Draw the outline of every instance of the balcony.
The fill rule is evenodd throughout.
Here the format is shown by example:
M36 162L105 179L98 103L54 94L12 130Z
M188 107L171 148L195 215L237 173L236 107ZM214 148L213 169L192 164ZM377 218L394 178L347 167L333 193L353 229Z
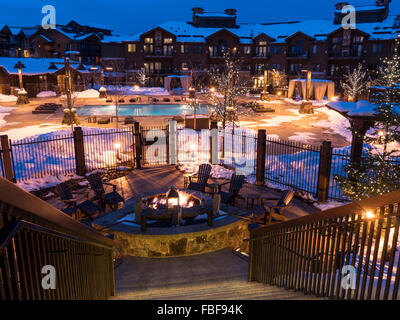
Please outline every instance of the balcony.
M309 52L288 52L287 54L287 58L290 59L309 59Z
M335 52L330 52L329 55L329 59L342 59L340 60L349 59L360 59L363 57L363 53L355 50L341 50L343 51Z

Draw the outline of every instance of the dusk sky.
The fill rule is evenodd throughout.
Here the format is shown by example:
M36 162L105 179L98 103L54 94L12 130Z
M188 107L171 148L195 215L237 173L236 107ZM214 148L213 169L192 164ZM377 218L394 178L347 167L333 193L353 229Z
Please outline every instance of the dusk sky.
M0 25L7 24L11 26L26 26L40 24L43 16L41 12L42 6L49 4L55 6L57 13L57 24L64 24L73 19L80 23L109 26L118 32L133 33L144 31L150 27L171 20L180 20L189 21L191 17L191 7L202 7L207 11L222 11L227 8L236 8L238 12L238 22L249 22L256 23L260 22L298 20L305 19L332 19L335 0L312 1L286 0L274 1L268 0L245 0L225 0L215 1L205 0L201 1L189 0L101 0L94 1L84 0L22 0L18 1L0 0ZM400 14L400 1L396 0L391 3L391 15ZM353 5L369 5L374 4L375 0L348 0Z

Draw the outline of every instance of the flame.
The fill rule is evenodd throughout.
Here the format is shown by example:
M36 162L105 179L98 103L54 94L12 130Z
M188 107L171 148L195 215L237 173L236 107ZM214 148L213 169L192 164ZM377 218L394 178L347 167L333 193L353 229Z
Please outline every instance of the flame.
M179 197L179 203L181 207L186 208L192 207L196 204L195 203L192 199L191 195L188 194L183 192L178 191ZM167 203L167 201L166 197L162 196L160 197L154 197L149 205L149 207L150 207L154 209L158 209L163 206L165 207ZM170 206L174 206L178 205L178 203L177 199L171 199L170 198L169 203Z

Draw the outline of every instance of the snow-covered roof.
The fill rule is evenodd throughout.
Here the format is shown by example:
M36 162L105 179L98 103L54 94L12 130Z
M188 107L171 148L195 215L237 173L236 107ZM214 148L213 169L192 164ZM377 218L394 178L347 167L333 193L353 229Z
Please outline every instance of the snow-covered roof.
M242 43L251 43L254 38L263 33L272 38L277 42L283 42L289 37L299 31L319 41L324 41L329 34L342 27L339 25L335 25L332 20L306 20L300 21L279 23L247 24L238 24L238 28L214 28L196 27L184 21L169 21L157 26L152 27L148 31L153 29L159 27L177 36L179 41L189 38L195 42L204 42L207 37L223 29L226 29L239 37ZM370 34L370 39L382 40L393 39L397 36L397 29L394 28L396 14L388 17L384 22L378 23L361 23L356 25L357 29L366 33Z
M7 57L0 57L0 67L2 67L6 70L8 74L18 74L18 70L13 67L20 61L26 67L22 69L23 75L37 75L47 73L53 73L58 70L49 70L49 68L52 63L56 64L57 68L60 69L64 66L59 64L64 62L64 60L60 58L29 58ZM78 68L78 65L71 65L72 68ZM78 62L70 60L73 64ZM86 67L87 71L89 67Z
M104 43L108 43L128 41L139 41L140 39L140 34L115 34L111 36L104 35L103 40L100 42Z

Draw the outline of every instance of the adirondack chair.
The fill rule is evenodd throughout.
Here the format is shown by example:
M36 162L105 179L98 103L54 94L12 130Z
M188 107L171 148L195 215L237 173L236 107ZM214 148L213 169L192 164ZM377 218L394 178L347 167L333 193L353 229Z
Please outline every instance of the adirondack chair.
M289 220L283 214L286 209L292 207L290 204L294 196L294 192L291 190L285 190L282 194L280 198L265 198L262 200L278 200L277 205L275 206L264 206L267 212L265 213L264 218L264 224L266 224L267 222L267 218L268 216L268 224L272 223L273 220L284 221Z
M90 187L95 193L95 199L99 199L101 202L104 209L108 203L108 205L113 211L117 207L120 202L125 202L124 198L116 191L116 185L107 182L103 182L101 176L95 173L88 176L87 177ZM106 193L104 185L112 186L114 191Z
M244 199L239 193L244 183L245 177L244 175L240 175L232 174L230 181L227 182L219 185L219 191L221 195L221 202L234 205L237 198L244 200ZM222 191L221 187L224 185L228 184L229 182L229 191L227 192Z
M93 216L97 213L103 212L102 208L93 202L88 199L88 193L84 193L72 192L69 186L66 182L62 182L56 186L56 191L59 195L61 199L67 206L67 207L61 210L68 215L75 216L76 219L80 219L82 216L82 214L86 215L91 221ZM85 194L86 201L85 199L82 203L77 203L77 201L72 194Z
M184 182L185 188L192 190L203 192L205 192L205 188L207 184L207 182L210 176L212 167L210 164L201 164L199 167L198 172L197 174L189 175L184 177Z

